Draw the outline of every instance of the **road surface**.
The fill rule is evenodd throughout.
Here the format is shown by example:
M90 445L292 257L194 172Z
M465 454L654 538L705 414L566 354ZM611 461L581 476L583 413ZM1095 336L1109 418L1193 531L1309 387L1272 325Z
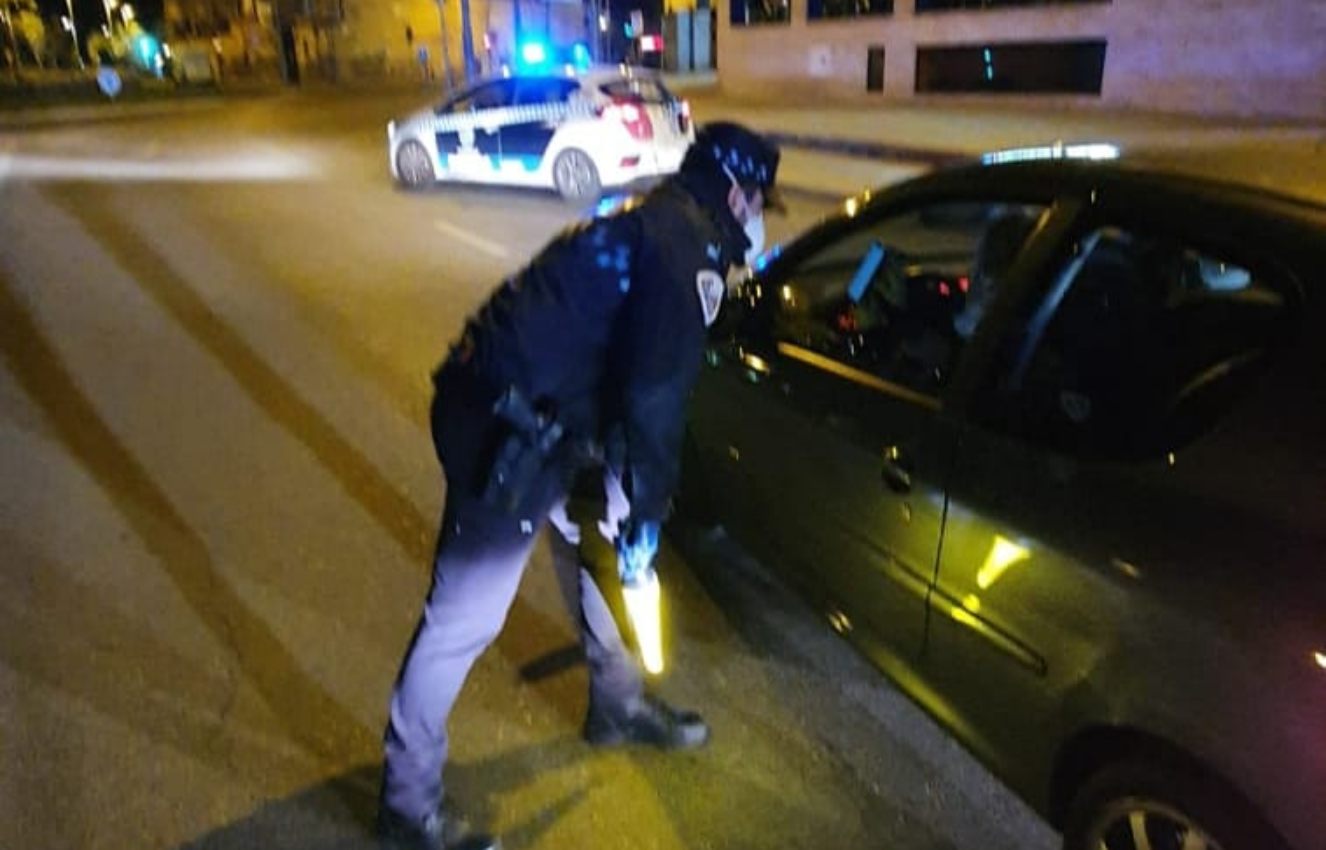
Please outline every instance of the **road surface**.
M443 489L425 428L430 371L484 294L579 212L542 193L451 188L411 195L392 188L386 176L384 125L411 97L281 95L91 126L50 126L0 136L0 642L0 848L369 848L387 695L422 599ZM673 701L705 710L716 735L709 749L686 755L591 750L579 740L586 681L545 550L540 546L503 635L479 663L454 715L449 787L464 808L499 831L510 849L843 848L1022 850L1055 846L1055 836L764 571L719 537L665 550L663 563L673 638L672 671L658 687ZM825 200L794 196L795 213L770 225L775 240L805 226L830 208Z

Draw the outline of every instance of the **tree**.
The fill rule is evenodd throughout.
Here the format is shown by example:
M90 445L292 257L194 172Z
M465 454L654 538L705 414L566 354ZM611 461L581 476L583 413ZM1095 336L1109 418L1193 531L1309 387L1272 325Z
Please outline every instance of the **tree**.
M52 63L59 67L78 67L79 60L78 47L72 34L68 29L62 26L48 26L45 47L45 54Z
M0 0L0 10L3 14L6 38L12 41L12 48L15 53L15 61L21 63L24 55L28 56L40 67L44 66L46 51L46 28L39 11L36 0Z

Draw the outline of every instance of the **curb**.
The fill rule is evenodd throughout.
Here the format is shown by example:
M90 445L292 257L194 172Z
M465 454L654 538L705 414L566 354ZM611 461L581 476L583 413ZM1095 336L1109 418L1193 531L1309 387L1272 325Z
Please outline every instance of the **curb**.
M37 130L73 124L94 124L122 122L180 115L216 108L232 97L220 92L194 94L181 98L157 98L121 103L82 103L58 104L21 108L10 111L0 110L0 130L11 131Z

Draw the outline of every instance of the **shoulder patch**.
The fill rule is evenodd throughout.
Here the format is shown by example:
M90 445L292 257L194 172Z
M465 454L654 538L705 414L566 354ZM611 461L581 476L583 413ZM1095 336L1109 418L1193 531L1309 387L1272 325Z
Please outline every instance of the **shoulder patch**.
M698 294L706 327L711 326L719 314L726 287L723 278L715 271L708 269L698 271L696 283Z

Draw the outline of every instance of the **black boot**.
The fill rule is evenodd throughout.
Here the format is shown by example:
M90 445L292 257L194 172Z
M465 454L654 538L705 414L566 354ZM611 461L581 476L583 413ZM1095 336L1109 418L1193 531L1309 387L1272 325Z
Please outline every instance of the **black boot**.
M458 816L441 811L431 814L422 821L415 821L401 815L384 805L380 805L377 818L376 831L381 850L500 850L500 842L493 837L482 833L471 832L466 824Z
M584 739L596 746L616 746L632 744L643 744L665 749L693 749L703 746L709 740L709 728L700 715L694 712L676 710L656 697L644 696L619 707L600 706L592 700L583 731Z

